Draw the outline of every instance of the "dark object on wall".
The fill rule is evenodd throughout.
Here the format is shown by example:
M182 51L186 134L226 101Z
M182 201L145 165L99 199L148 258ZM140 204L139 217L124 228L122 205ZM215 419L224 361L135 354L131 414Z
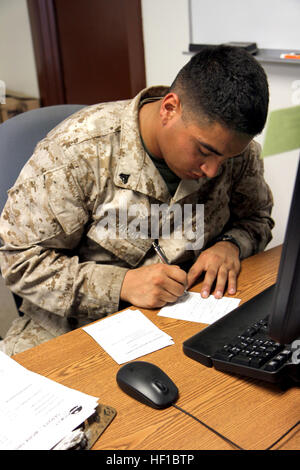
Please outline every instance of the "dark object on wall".
M131 98L145 86L145 73L141 7L140 0L27 0L35 54L42 107L46 106L65 103L92 104L100 102Z
M238 42L232 41L234 42L228 42L223 45L237 47L247 50L250 53L254 55L258 52L257 44L254 42Z
M225 46L229 46L238 47L246 50L250 53L254 55L258 52L257 44L254 42L238 42L232 41L234 42L229 42L222 44ZM192 52L198 52L204 48L208 46L211 46L211 44L189 44L189 51Z

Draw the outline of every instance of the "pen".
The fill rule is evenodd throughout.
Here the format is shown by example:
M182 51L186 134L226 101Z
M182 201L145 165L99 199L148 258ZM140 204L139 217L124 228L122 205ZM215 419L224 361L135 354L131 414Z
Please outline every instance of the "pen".
M152 245L155 251L159 257L162 262L162 263L170 265L168 264L170 264L165 254L157 241L153 241ZM188 294L188 292L185 288L184 293L184 294Z
M153 241L152 246L153 244L154 249L162 262L165 264L170 264L167 258L162 249L158 243L159 242Z

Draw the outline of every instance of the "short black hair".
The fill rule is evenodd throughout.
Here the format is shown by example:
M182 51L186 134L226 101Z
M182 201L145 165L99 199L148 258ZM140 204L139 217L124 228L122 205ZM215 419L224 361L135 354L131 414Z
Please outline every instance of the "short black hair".
M218 46L207 46L195 55L191 59L180 71L171 86L169 91L173 91L178 94L182 104L184 117L211 122L217 121L232 130L254 136L260 133L263 129L267 118L269 98L269 93L267 77L265 71L255 58L244 49L233 46L220 45Z

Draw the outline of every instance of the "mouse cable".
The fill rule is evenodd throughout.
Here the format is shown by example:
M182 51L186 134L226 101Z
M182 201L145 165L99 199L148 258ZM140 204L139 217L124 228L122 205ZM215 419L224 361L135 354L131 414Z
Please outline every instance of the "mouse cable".
M272 444L267 448L264 450L269 450L273 447L289 433L300 424L300 420L297 422L290 428L280 437Z
M228 443L240 450L246 450L241 447L237 444L232 441L228 438L217 431L193 415L182 408L175 404L172 404L172 406L194 419L198 422L221 438ZM269 450L273 447L295 428L300 424L300 421L298 421L273 443L267 448L263 450Z
M189 416L197 421L205 427L227 442L240 450L246 450L240 447L240 446L229 439L211 427L202 421L198 418L193 415L182 408L175 404L173 404L171 405Z

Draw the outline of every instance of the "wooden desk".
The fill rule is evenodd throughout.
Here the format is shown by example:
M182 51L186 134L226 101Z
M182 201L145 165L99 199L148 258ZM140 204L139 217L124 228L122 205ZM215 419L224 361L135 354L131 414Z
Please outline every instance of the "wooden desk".
M231 446L197 422L173 407L163 410L155 410L134 400L122 392L117 385L115 377L120 366L84 331L78 329L13 357L26 367L59 382L91 395L98 396L100 402L114 407L117 411L117 416L94 446L94 449L134 450L193 450L206 449L231 450ZM159 366L169 375L178 386L180 394L177 404L226 436L244 449L265 449L299 420L299 390L295 387L283 392L274 386L251 379L230 376L211 368L207 368L184 355L182 348L182 342L205 326L196 323L175 320L157 316L157 311L142 310L150 320L173 337L175 344L141 358ZM276 281L277 272L281 249L277 247L243 261L236 297L246 301ZM300 449L300 432L298 427L274 448L280 449Z

